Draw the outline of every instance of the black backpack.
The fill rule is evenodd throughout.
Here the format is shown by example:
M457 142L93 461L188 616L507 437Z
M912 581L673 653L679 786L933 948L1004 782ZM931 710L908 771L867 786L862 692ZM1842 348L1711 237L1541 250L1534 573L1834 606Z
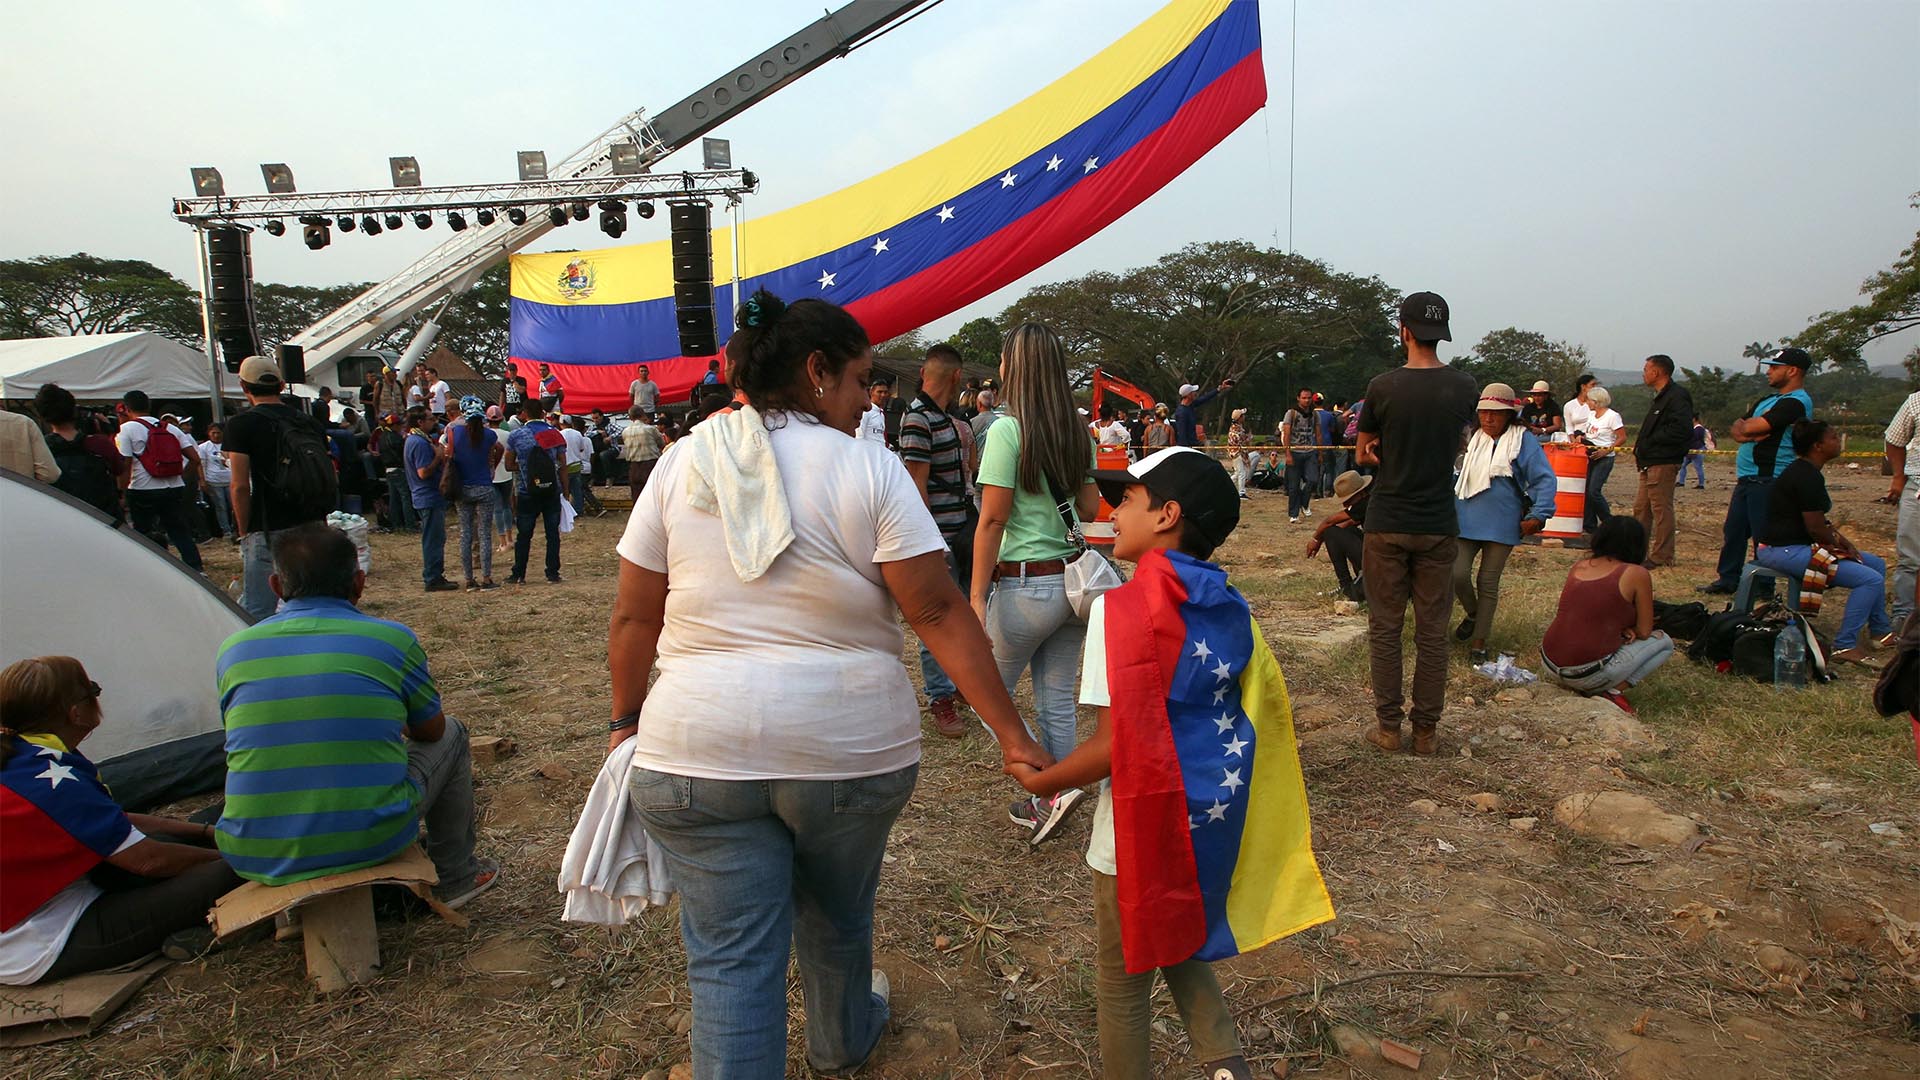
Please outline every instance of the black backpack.
M1710 616L1704 603L1693 601L1677 604L1654 600L1654 628L1665 632L1668 636L1677 640L1694 641L1706 627Z
M558 484L558 475L553 451L536 444L527 457L526 466L526 474L527 486L530 492L541 493L555 489Z
M275 491L278 503L293 508L298 516L294 522L262 522L267 528L280 528L325 517L337 504L338 478L325 434L317 422L304 415L276 419L276 450L265 481Z
M62 472L54 487L84 501L117 520L119 513L119 495L112 472L104 460L86 448L86 434L71 440L49 431L46 440L55 462Z

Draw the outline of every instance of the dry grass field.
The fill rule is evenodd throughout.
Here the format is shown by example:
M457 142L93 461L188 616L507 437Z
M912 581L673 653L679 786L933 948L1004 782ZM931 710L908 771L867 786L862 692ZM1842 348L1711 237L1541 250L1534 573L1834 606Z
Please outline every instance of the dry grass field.
M1920 1072L1920 776L1906 723L1880 720L1866 703L1872 675L1855 668L1830 685L1787 694L1675 660L1635 694L1641 725L1545 690L1499 693L1456 655L1438 757L1383 756L1359 738L1370 715L1360 617L1335 614L1327 562L1302 558L1307 528L1286 525L1282 494L1259 494L1222 559L1252 603L1290 681L1320 860L1339 914L1336 922L1220 966L1260 1076L1416 1076L1378 1055L1381 1036L1423 1050L1421 1077L1909 1078ZM385 972L370 985L327 999L305 986L298 943L254 945L174 968L146 988L101 1035L9 1057L5 1073L20 1078L217 1077L640 1077L685 1061L686 982L673 910L618 931L562 924L553 879L573 816L603 755L607 712L605 639L621 518L587 519L565 545L565 584L423 596L411 536L379 536L367 610L412 624L425 642L448 708L478 734L511 736L519 754L478 768L482 845L506 865L505 884L474 904L466 930L430 920L384 925ZM984 734L943 741L929 727L919 789L893 835L877 911L878 961L893 978L895 1028L864 1075L876 1077L1078 1077L1094 1075L1092 928L1082 818L1058 841L1032 852L1003 815L1012 791ZM1525 547L1509 563L1495 643L1531 664L1573 551ZM1650 799L1689 840L1633 846L1582 833L1555 820L1561 798L1619 791ZM1664 596L1686 599L1709 576L1731 474L1723 464L1706 490L1681 493L1681 566L1655 575ZM1834 470L1831 481L1844 526L1864 548L1891 556L1892 509L1871 503L1885 486L1875 472ZM1155 1040L1163 1077L1196 1076L1177 1017L1163 996ZM209 564L222 582L238 565L221 545ZM804 1075L794 989L792 1075ZM1632 472L1615 473L1615 504L1631 503Z

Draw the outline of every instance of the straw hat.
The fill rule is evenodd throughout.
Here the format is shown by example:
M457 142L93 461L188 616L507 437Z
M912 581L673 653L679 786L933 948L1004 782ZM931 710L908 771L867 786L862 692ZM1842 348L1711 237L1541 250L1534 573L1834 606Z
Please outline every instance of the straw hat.
M1232 410L1231 415L1232 420L1237 421L1242 420L1249 409L1243 407Z
M1496 382L1488 385L1483 391L1476 406L1476 410L1493 410L1518 411L1513 390L1508 384Z
M1551 389L1549 383L1545 380L1537 380L1531 388L1530 393L1550 393Z
M1370 485L1373 479L1371 476L1363 475L1354 470L1347 470L1339 475L1334 482L1334 494L1342 503L1346 503Z

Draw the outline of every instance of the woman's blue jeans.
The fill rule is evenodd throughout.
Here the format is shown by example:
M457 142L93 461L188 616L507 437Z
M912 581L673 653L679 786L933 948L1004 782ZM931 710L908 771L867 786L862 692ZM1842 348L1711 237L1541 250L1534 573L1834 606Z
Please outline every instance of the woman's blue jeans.
M1026 577L1001 577L990 594L985 628L992 643L996 665L1009 695L1013 694L1022 673L1031 668L1037 730L1031 733L1056 760L1063 760L1077 743L1076 718L1077 680L1086 627L1074 614L1065 594L1064 574Z
M1849 593L1834 644L1838 650L1858 647L1860 631L1865 627L1876 637L1890 632L1891 624L1885 602L1886 564L1880 557L1862 551L1859 561L1844 560L1836 564L1829 586L1849 589ZM1811 548L1806 545L1762 546L1757 550L1756 561L1770 569L1798 576L1805 572L1811 557Z
M680 897L681 926L692 996L692 1061L695 1080L778 1080L787 1073L787 974L790 949L797 949L804 994L808 1061L819 1072L847 1071L867 1060L885 1027L890 1010L872 988L872 925L876 892L888 833L915 787L916 766L856 779L734 781L693 778L635 768L631 780L631 803L667 856L668 878Z

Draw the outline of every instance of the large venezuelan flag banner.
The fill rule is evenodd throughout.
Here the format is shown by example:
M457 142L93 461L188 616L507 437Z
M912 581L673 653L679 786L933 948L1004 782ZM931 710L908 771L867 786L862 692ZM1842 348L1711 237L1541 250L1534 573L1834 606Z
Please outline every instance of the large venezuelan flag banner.
M1177 0L1059 81L958 138L860 184L749 223L742 233L742 288L766 288L788 300L817 296L850 308L876 342L919 327L1012 282L1090 237L1176 177L1266 103L1257 0ZM532 385L540 363L549 363L564 385L568 410L626 408L635 366L646 362L666 401L684 399L706 369L707 358L680 357L674 321L668 246L665 241L581 252L513 255L510 359ZM731 229L714 233L716 281L733 278ZM727 339L730 319L723 311L718 338Z
M1218 566L1177 552L1153 551L1140 560L1133 580L1105 595L1117 884L1125 965L1134 974L1196 958L1211 961L1245 952L1335 917L1313 854L1306 795L1284 679L1245 602Z

